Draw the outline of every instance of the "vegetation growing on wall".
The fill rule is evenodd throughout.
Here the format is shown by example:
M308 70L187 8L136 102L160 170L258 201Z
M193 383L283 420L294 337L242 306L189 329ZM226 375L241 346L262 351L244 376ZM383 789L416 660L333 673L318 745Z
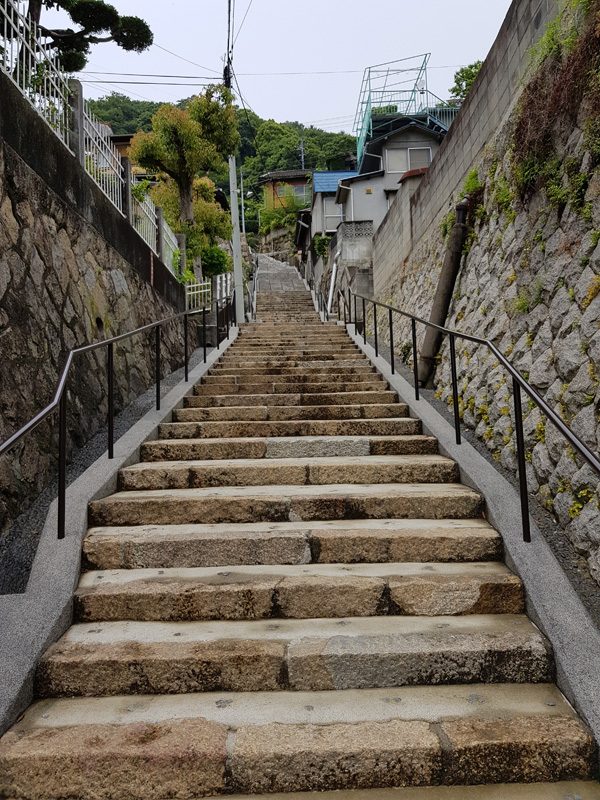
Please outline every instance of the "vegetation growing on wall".
M584 198L588 180L586 171L579 162L562 163L561 156L568 137L576 126L585 131L588 147L597 162L600 158L600 0L568 0L562 12L549 27L533 52L534 73L521 97L513 134L513 177L522 199L534 191L544 188L551 203L559 208L569 202L573 207L585 214Z

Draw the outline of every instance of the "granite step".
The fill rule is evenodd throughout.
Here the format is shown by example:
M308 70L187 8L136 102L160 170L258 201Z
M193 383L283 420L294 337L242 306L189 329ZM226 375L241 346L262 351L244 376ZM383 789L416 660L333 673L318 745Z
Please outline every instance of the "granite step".
M217 438L193 439L167 439L145 442L141 448L141 461L150 461L263 458L318 457L342 457L382 455L436 454L438 450L437 440L433 437L416 434L396 436L300 436Z
M421 434L421 420L398 416L397 418L366 419L258 421L249 426L246 422L180 422L162 423L159 427L159 437L163 439L220 438L330 436L399 436Z
M288 360L277 363L266 362L262 363L250 362L245 359L242 366L236 365L230 365L226 362L217 364L211 369L210 374L215 375L238 375L244 377L248 375L317 375L334 371L338 374L377 374L375 368L357 359L353 361L344 360L310 360L304 365L297 366L299 362Z
M338 520L311 522L225 523L208 524L123 526L90 528L82 544L85 567L93 570L149 568L325 563L432 562L498 561L502 555L502 542L499 535L487 521L479 519L435 520L378 519L374 520Z
M437 686L315 692L218 692L175 695L148 695L111 697L50 699L36 702L0 743L0 796L44 800L73 797L83 800L163 800L167 796L195 800L200 796L238 793L291 792L308 790L365 789L376 787L587 781L595 776L596 760L594 740L555 687L547 684L473 684L466 686Z
M125 619L147 621L251 620L277 618L311 619L337 617L422 616L486 614L521 614L525 610L521 580L499 562L455 563L403 563L370 564L250 565L219 567L144 569L90 571L82 574L75 596L74 616L77 621L117 621Z
M338 369L334 366L322 372L312 372L263 374L254 372L229 374L211 371L202 378L199 385L216 384L226 385L231 384L300 384L321 383L325 380L329 381L338 380L347 383L366 381L378 381L380 385L386 382L375 372L367 368L361 368L357 371Z
M408 406L400 403L378 404L341 405L273 406L269 405L261 406L253 405L245 407L243 405L223 408L189 407L174 410L172 416L173 422L230 421L267 421L308 420L340 420L373 419L406 417L408 413Z
M554 670L548 643L526 616L509 614L460 617L395 617L300 620L233 622L110 622L75 625L47 651L38 666L34 686L38 697L102 696L136 694L173 694L222 691L313 691L470 683L543 683L553 680Z
M282 521L370 518L469 518L481 516L483 501L478 493L463 485L448 483L440 484L424 483L420 484L395 484L363 485L345 484L306 486L254 486L156 490L118 492L104 499L92 501L89 507L89 525L123 525Z
M224 486L275 486L343 484L428 483L456 482L459 477L457 466L454 461L439 455L398 456L297 458L268 459L194 460L138 463L120 470L118 484L120 490L143 490L200 488Z
M316 406L349 404L353 405L398 403L398 396L394 391L383 390L385 391L357 392L337 392L317 394L291 394L277 395L273 394L257 395L216 395L212 396L194 395L189 395L184 398L184 407L190 408L244 406L260 405L269 406Z
M203 383L194 386L194 393L198 395L249 394L294 394L301 393L312 394L319 393L380 391L389 389L387 382L376 376L369 380L350 381L340 380L331 380L328 375L328 380L321 382L314 381L310 382L280 383L269 381L258 382L249 380L238 384L233 383L225 384L216 383L212 384Z
M241 795L229 795L229 800L600 800L600 784L595 781L561 781L554 783L505 784L465 786L406 787L402 788L345 790L318 792L302 792Z

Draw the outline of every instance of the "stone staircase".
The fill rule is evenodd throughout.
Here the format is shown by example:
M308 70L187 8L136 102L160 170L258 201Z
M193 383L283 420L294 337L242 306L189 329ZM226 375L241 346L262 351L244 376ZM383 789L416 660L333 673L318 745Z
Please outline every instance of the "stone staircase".
M456 464L439 454L436 445L338 325L320 323L307 292L259 293L259 323L244 326L235 343L141 452L142 462L121 470L119 492L91 504L81 580L75 594L73 627L44 655L35 675L37 700L0 742L0 796L12 800L184 800L226 794L265 794L336 790L337 800L598 800L595 743L553 682L554 664L548 642L524 614L523 586L503 563L501 538L484 518L479 494L460 483Z

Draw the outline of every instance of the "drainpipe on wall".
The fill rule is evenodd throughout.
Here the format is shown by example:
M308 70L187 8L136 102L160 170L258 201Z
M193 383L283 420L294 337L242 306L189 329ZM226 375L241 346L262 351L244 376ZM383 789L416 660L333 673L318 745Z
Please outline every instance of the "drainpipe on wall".
M469 205L468 200L464 199L456 207L456 221L449 234L448 244L445 257L433 302L429 321L440 326L445 326L461 261L467 230L466 218ZM418 363L419 382L424 386L430 385L435 369L437 356L440 350L443 338L443 334L435 329L427 327L425 334Z

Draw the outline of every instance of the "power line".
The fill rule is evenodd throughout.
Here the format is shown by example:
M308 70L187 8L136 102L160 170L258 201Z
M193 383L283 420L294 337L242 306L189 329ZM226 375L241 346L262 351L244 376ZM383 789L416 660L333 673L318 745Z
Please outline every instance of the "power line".
M171 82L145 81L107 81L91 80L85 79L81 83L94 84L125 85L142 85L165 86L187 86L192 88L200 86L209 86L210 84L201 82L195 83Z
M104 75L130 77L146 77L169 78L187 79L192 80L201 79L212 80L212 76L204 75L187 75L173 74L151 73L139 73L117 72L106 72L91 70L78 73L84 75L88 74L95 75Z
M181 60L191 64L212 73L215 73L216 75L220 75L220 71L204 66L182 56L177 53L170 50L154 42L154 46L160 49Z
M234 47L243 27L249 12L253 4L253 0L249 0L249 3L241 23L236 34L233 43Z

